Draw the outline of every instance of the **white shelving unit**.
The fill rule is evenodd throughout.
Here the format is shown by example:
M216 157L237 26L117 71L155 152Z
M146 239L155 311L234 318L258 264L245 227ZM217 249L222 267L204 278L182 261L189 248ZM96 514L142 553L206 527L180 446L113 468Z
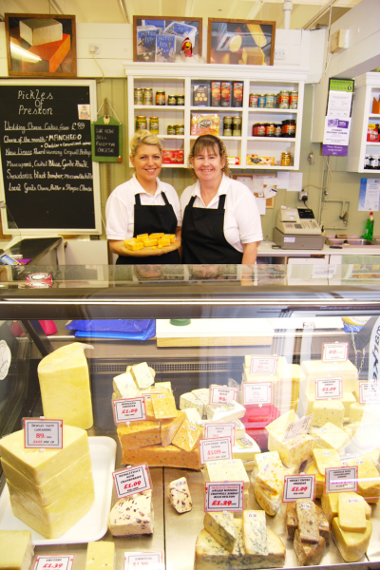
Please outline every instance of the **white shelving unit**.
M149 117L154 116L159 117L159 136L165 150L184 150L184 164L170 164L163 167L184 168L192 145L197 136L191 135L191 113L218 114L220 118L220 137L225 143L229 156L240 156L240 164L230 168L253 170L298 170L301 138L304 92L304 85L307 75L307 70L288 66L277 68L273 66L242 66L199 64L171 64L124 62L125 73L128 79L128 99L129 141L135 133L136 116L145 115L149 124ZM192 94L193 83L213 80L243 81L244 86L242 107L202 107L193 105ZM298 109L283 109L249 108L249 93L277 93L283 90L298 91ZM152 87L154 97L157 90L164 90L167 95L185 95L185 106L134 105L134 87ZM296 134L294 138L262 137L251 137L253 124L259 122L273 122L277 124L290 119L296 120ZM225 115L232 116L240 116L242 120L242 135L238 137L222 135L223 119ZM275 166L246 165L247 155L254 155L275 158ZM185 135L167 135L167 125L184 124ZM287 167L280 166L283 151L291 152L292 165Z
M351 130L348 151L348 171L362 173L379 173L380 169L364 169L365 156L376 156L380 158L380 142L368 142L367 137L368 125L372 123L380 124L380 114L372 114L373 98L379 99L380 93L380 73L367 73L359 76L355 80L355 88Z

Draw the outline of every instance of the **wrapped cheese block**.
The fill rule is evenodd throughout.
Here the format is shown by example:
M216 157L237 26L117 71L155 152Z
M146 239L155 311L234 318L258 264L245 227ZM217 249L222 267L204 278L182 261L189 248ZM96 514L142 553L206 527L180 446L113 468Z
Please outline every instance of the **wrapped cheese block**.
M93 419L88 366L84 350L91 347L77 342L61 347L42 359L38 366L38 372L44 415L47 419L60 419L67 425L88 429L93 425Z
M192 507L192 502L189 489L187 484L186 477L181 478L171 482L168 487L168 494L170 502L177 512L181 514L187 512L191 511Z
M152 490L147 490L118 500L110 512L108 523L109 529L113 536L127 536L145 534L152 534L154 530L154 515L152 497Z
M34 550L31 537L31 532L26 530L21 531L6 531L0 531L0 570L29 570L31 565Z

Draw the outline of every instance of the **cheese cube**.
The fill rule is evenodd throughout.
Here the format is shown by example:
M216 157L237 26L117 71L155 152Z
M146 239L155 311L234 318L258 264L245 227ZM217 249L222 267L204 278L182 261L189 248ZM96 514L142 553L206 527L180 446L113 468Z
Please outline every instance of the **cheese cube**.
M367 527L364 533L352 532L346 531L340 528L338 517L335 517L332 522L332 529L335 543L342 557L345 562L356 562L360 560L367 550L372 532L372 526L371 521L367 520Z
M114 566L114 562L115 546L113 542L103 541L98 541L96 542L89 542L87 546L87 550L85 570L113 570Z
M192 507L192 502L190 493L187 482L185 477L181 478L171 482L168 487L168 494L170 502L177 512L181 514L187 512L191 511Z
M319 527L314 502L309 499L296 499L296 509L298 524L299 537L301 541L312 543L319 543Z
M0 560L0 570L29 570L32 560L34 550L31 538L31 532L28 530L8 531L2 530L0 533L0 551L1 555Z
M174 243L175 241L175 234L164 234L164 237L168 237L170 241L170 243Z
M88 429L93 425L93 421L89 375L87 360L84 352L85 346L80 343L75 342L59 348L42 359L38 366L38 372L44 415L47 418L63 420L64 424L78 427L84 429Z
M267 542L266 519L264 511L256 510L243 511L242 525L244 549L246 554L257 555L255 554L267 556L268 553Z
M330 422L335 425L339 428L343 428L343 423L344 419L345 411L344 407L340 400L331 399L333 400L316 400L314 404L313 411L313 419L312 421L313 425L321 427Z
M256 476L255 481L259 484L265 489L273 493L282 494L283 490L284 482L285 470L280 461L267 461L260 467Z
M343 377L343 392L354 392L358 383L358 372L356 367L348 360L344 362L324 362L321 360L311 360L307 361L303 360L300 367L306 376L307 392L310 393L315 394L315 380L318 378L339 377Z
M155 233L149 234L149 238L154 239L158 239L162 238L165 234L162 232L157 232L159 233Z
M323 555L325 551L325 539L321 536L318 537L318 542L312 543L301 540L301 532L297 529L294 536L294 544L293 542L294 549L299 566L314 566L319 565L322 559Z
M326 467L341 467L341 463L339 455L337 451L333 450L327 450L314 448L313 453L314 460L318 470L321 475L325 476L325 471Z
M116 397L120 399L125 398L132 398L140 396L141 392L137 386L131 374L127 372L114 377L113 380L113 389L116 395Z
M282 461L287 467L298 466L312 455L313 445L313 438L307 434L301 434L290 439L282 441L283 435L278 435L275 433L269 433L268 442L268 449L271 451L278 451L279 454Z
M186 418L175 435L172 441L174 445L186 451L192 451L196 445L199 439L203 432L203 429L199 426L191 424Z
M323 427L318 430L318 438L314 442L314 447L322 448L327 449L333 449L339 452L350 442L350 438L344 430L337 427L333 423L327 422Z
M273 516L277 514L281 510L282 502L282 494L276 493L271 492L262 487L256 480L253 486L255 499L259 505L268 515Z
M136 384L139 389L145 389L154 384L154 377L151 372L151 370L148 366L146 362L145 362L132 366L131 371L132 376Z
M160 430L160 423L157 421L136 421L129 424L130 425L118 424L117 429L117 433L122 447L126 449L135 449L161 443Z
M201 388L203 389L198 389L192 390L192 394L198 398L203 404L203 414L206 415L206 407L210 402L210 392L209 388Z
M20 37L32 46L37 46L49 43L61 41L63 36L63 28L62 23L55 19L41 18L29 18L25 20L20 20L19 27L20 33Z
M204 519L204 528L216 541L219 544L229 552L233 553L236 541L236 533L233 513L225 511L226 512L206 512Z
M358 498L354 497L349 493L339 493L338 512L339 510L339 525L342 530L356 532L366 532L367 524L364 507L364 502Z
M158 239L156 238L148 237L143 240L143 243L144 247L148 247L157 246L158 244Z
M136 236L136 240L138 241L142 241L147 238L148 238L148 234L146 233L144 234L140 234Z
M207 418L215 422L229 422L233 420L242 418L245 414L246 410L242 405L235 401L230 401L225 405L219 406L209 405L208 404L206 408Z
M174 437L185 420L186 418L186 413L177 411L177 417L165 420L160 422L161 430L161 443L163 447L170 445L172 442Z
M140 250L144 248L144 244L142 241L132 240L125 240L124 244L126 249L133 251L135 251Z
M349 421L352 422L359 422L362 420L363 416L366 406L365 404L360 404L359 402L355 402L350 406L349 413Z
M203 413L203 402L198 399L195 395L190 392L188 393L182 394L180 397L180 410L184 410L187 408L195 408L202 417Z
M151 396L154 413L156 420L175 418L177 417L177 412L174 398L172 394L164 393L158 394L152 393Z
M250 485L250 480L244 468L243 462L237 458L232 460L223 460L206 462L205 471L208 478L207 480L212 482L217 481L244 481L244 490L249 489Z
M165 236L161 237L163 238L158 239L158 246L161 247L166 247L170 245L170 238Z
M147 490L118 500L110 512L108 522L109 530L113 536L128 536L144 534L152 534L154 530L154 517L152 497L152 490Z

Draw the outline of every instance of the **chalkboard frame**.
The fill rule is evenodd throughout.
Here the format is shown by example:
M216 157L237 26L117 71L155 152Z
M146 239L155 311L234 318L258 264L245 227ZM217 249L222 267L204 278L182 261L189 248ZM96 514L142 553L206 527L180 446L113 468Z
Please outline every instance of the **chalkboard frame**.
M3 231L5 235L22 236L80 235L100 235L102 231L99 165L99 163L92 162L94 211L95 223L93 228L32 228L18 228L10 227L8 223L8 217L5 207L1 211L1 216ZM89 88L90 110L90 122L96 121L97 117L96 80L56 79L39 79L35 78L30 80L24 79L12 79L0 80L0 86L10 86L34 88L41 88L50 86L59 87L57 86L68 87L72 86L79 87L84 86ZM0 153L0 200L6 203L5 194L2 159Z
M122 144L122 124L117 121L112 117L108 116L108 123L104 123L104 116L99 117L97 121L91 124L92 154L92 160L99 162L114 162L121 163L123 155ZM106 155L97 155L96 152L96 138L95 138L97 126L107 127L108 126L114 127L118 127L118 154L114 156Z

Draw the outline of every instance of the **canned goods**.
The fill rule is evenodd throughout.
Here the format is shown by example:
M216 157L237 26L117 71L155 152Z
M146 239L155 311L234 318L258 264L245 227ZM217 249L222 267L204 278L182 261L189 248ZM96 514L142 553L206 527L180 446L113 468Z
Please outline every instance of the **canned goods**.
M141 88L134 88L134 104L137 105L142 105L143 103L143 89Z
M175 126L173 125L168 125L167 130L167 134L170 135L175 135L176 133Z
M176 98L176 104L178 105L182 105L183 107L184 103L184 99L185 101L184 95L177 95Z
M284 109L288 109L289 107L289 92L284 90L282 91L280 91L278 95L278 107Z
M275 108L277 104L277 98L275 94L266 94L265 99L265 107L270 108Z
M259 95L258 98L258 107L261 108L265 108L265 106L266 100L265 95Z
M159 118L157 117L150 117L149 122L149 129L152 134L154 134L158 135L159 133Z
M298 91L291 91L289 94L289 108L293 109L297 109L298 105Z
M178 124L180 125L175 125L175 134L178 135L184 135L184 125L182 124Z
M167 105L173 106L171 105L177 105L177 99L175 95L168 95L167 100Z
M144 88L143 93L143 104L146 105L153 105L153 89L151 88Z
M165 91L156 91L155 104L158 105L165 105L166 100Z
M275 127L274 123L267 123L265 126L265 136L270 137L274 137L275 135Z
M229 126L233 125L232 124L232 117L230 116L225 116L223 120L223 123L224 127Z
M145 116L136 116L136 131L141 130L146 130L147 128L147 117Z
M258 107L258 103L259 95L256 93L251 93L249 96L249 107L257 108Z
M281 157L281 166L290 166L291 164L291 153L289 152L282 152Z

